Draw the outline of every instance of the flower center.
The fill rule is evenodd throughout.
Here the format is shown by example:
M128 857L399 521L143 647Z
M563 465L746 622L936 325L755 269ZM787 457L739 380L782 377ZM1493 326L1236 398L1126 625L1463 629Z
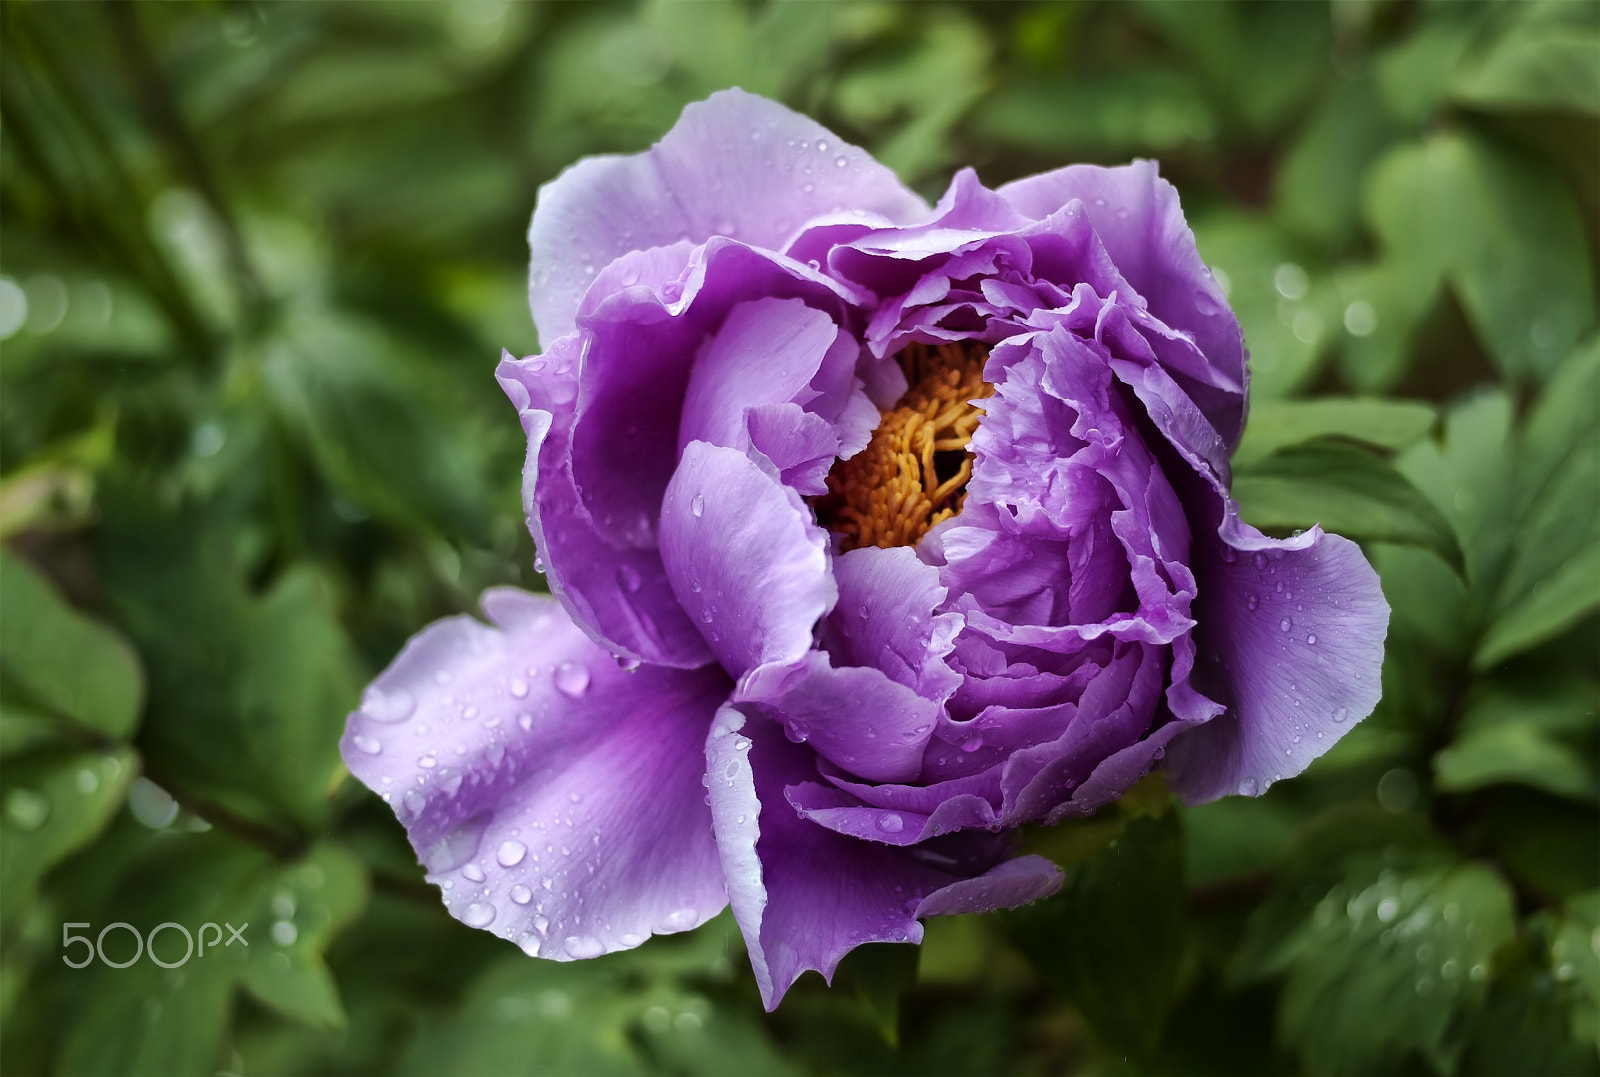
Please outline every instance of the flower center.
M914 546L929 529L960 512L972 466L972 455L966 449L984 411L969 401L991 395L994 387L981 379L988 348L976 342L961 342L931 348L916 342L896 355L910 386L894 407L883 414L866 448L850 459L836 463L827 477L829 492L813 501L819 523L841 537L843 548Z

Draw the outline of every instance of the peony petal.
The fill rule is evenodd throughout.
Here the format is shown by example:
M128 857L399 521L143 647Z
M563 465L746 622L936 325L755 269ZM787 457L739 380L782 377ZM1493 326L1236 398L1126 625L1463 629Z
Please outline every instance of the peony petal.
M1198 254L1193 235L1187 225L1174 186L1159 177L1155 162L1139 161L1115 169L1079 164L1004 184L998 191L1019 211L1035 219L1044 219L1074 200L1081 201L1114 266L1148 303L1150 312L1169 327L1192 335L1201 352L1236 390L1204 389L1191 394L1231 450L1243 427L1246 372L1242 332L1220 288Z
M926 203L903 187L891 171L809 119L771 101L731 88L685 108L677 124L652 149L637 155L587 157L541 188L528 236L531 255L529 300L541 341L547 345L572 330L579 300L600 270L627 251L666 246L685 239L698 243L719 234L772 250L813 219L847 208L904 224L927 215Z
M960 614L937 612L947 596L938 569L919 560L913 547L879 548L866 547L846 552L834 560L833 570L839 591L839 603L820 628L821 645L832 657L835 665L873 667L931 700L943 701L961 684L961 677L944 662L963 621Z
M923 898L959 880L959 875L922 864L894 847L844 837L799 816L785 800L784 788L817 777L814 755L803 746L790 743L775 724L728 707L719 712L706 746L711 806L730 904L747 944L756 978L767 1009L775 1009L785 992L804 971L815 969L829 980L841 957L856 946L872 942L920 942L924 931L913 915Z
M505 355L496 372L497 379L518 410L529 444L523 476L524 511L552 590L574 621L596 642L631 659L679 668L694 668L708 663L712 657L697 629L676 601L656 550L615 548L599 531L582 504L570 468L570 431L573 399L577 396L577 338L568 336L544 356L518 360Z
M1233 792L1254 796L1279 779L1298 774L1374 708L1381 693L1381 665L1389 612L1375 573L1354 542L1315 529L1286 543L1266 538L1232 518L1231 506L1225 529L1229 544L1212 529L1202 543L1200 526L1196 527L1196 643L1200 654L1193 677L1196 688L1227 708L1223 714L1175 739L1167 752L1167 779L1187 804L1203 803Z
M813 751L847 771L870 781L902 782L915 779L920 772L923 750L939 716L939 704L890 679L878 668L854 666L832 668L826 655L812 650L791 668L776 670L769 667L742 683L733 702L766 705L793 740L808 742Z
M736 305L716 333L700 348L689 377L678 432L678 450L695 440L742 450L748 442L745 410L756 405L791 402L807 388L840 334L830 316L795 299L766 298Z
M1050 896L1058 890L1063 880L1062 869L1042 856L1028 855L1004 861L980 876L955 882L927 896L916 909L917 916L981 913L1018 907Z
M680 465L666 491L661 510L661 557L674 591L684 610L700 625L711 650L735 678L763 664L791 665L810 651L814 624L835 602L837 592L827 564L826 537L799 496L737 450L696 441L685 447Z
M715 915L726 902L701 782L705 729L732 685L715 666L691 672L651 668L628 674L585 637L550 598L501 588L483 596L493 628L466 616L439 621L414 637L368 690L363 707L350 716L341 749L353 774L392 805L453 916L516 942L529 953L566 961L635 946L651 934L688 930Z

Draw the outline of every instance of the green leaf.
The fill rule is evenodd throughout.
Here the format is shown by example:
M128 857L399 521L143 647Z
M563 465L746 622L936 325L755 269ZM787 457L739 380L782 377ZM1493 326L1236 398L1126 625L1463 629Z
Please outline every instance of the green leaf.
M1391 813L1366 804L1341 803L1325 811L1300 828L1290 841L1271 896L1253 911L1226 975L1234 985L1244 985L1281 974L1290 968L1304 946L1305 933L1312 913L1334 888L1348 879L1375 879L1385 867L1421 870L1452 861L1457 857L1423 821L1412 815Z
M845 982L853 983L877 1022L881 1034L891 1047L899 1046L899 1017L901 996L917 981L919 952L917 946L884 943L860 946L849 953L841 963L839 971L844 974Z
M1485 865L1470 863L1455 867L1381 876L1374 882L1354 882L1336 887L1317 905L1284 990L1279 1011L1279 1029L1286 1040L1298 1047L1308 1072L1315 1074L1367 1074L1391 1069L1410 1051L1421 1052L1437 1069L1449 1070L1461 1046L1450 1036L1452 1023L1481 1004L1494 950L1514 935L1513 898L1504 881Z
M250 922L272 926L264 933L273 945L270 959L250 961L243 969L242 983L253 996L282 1014L307 1025L341 1029L347 1022L337 985L321 957L335 936L364 909L368 894L367 874L358 858L338 845L324 844L317 847L298 864L281 872L270 890L263 888Z
M1373 169L1365 201L1367 215L1383 244L1386 258L1425 280L1445 275L1456 291L1478 335L1502 371L1509 376L1547 377L1595 322L1593 277L1582 217L1572 191L1561 176L1529 156L1513 154L1487 139L1453 130L1391 152Z
M1596 774L1588 739L1600 730L1600 690L1581 676L1554 681L1544 673L1536 681L1494 685L1474 695L1464 711L1455 740L1435 756L1436 787L1443 791L1461 792L1510 781L1562 796L1593 802L1600 798L1600 775Z
M1573 624L1600 605L1600 542L1593 542L1533 586L1525 596L1518 599L1497 619L1486 634L1473 660L1478 668L1489 668L1517 653L1543 642Z
M107 524L101 528L103 570L114 607L147 656L151 679L151 708L139 742L152 773L168 787L279 829L312 828L326 815L329 793L342 772L337 740L359 692L353 657L325 585L309 567L291 568L263 597L250 596L221 548L219 537L190 512L166 515L138 503L136 491L118 489L108 501Z
M1600 35L1593 27L1527 19L1494 42L1481 58L1457 71L1450 83L1449 94L1454 100L1488 110L1509 112L1546 110L1571 111L1594 116L1600 114Z
M1600 799L1600 778L1578 751L1554 741L1528 725L1507 722L1462 736L1437 754L1434 761L1436 788L1446 792L1463 792L1503 782L1517 782L1560 795L1587 800Z
M1268 218L1223 210L1196 219L1194 229L1200 255L1213 270L1241 324L1250 357L1252 401L1261 401L1285 396L1305 386L1314 376L1324 347L1342 316L1343 307L1325 280L1309 272L1287 235Z
M1305 401L1268 400L1252 406L1244 433L1232 461L1237 469L1257 463L1278 449L1326 437L1344 438L1383 449L1400 450L1416 442L1434 427L1438 415L1433 407L1417 402L1376 398L1349 398L1323 397Z
M23 689L38 705L104 735L121 739L133 730L143 701L144 683L137 656L118 633L74 611L33 567L14 555L0 551L0 664L5 676Z
M406 1052L401 1073L430 1075L628 1075L662 1071L695 1074L786 1074L790 1072L757 1020L754 1001L737 1008L695 988L697 977L725 978L727 945L735 937L731 917L722 917L685 938L653 939L637 950L571 963L530 960L514 952L491 965L467 990L454 1011L426 1023Z
M107 968L97 960L77 973L79 1013L63 1043L61 1070L77 1074L211 1074L217 1070L235 987L242 984L261 1000L289 1017L325 1026L342 1024L343 1012L320 954L334 933L357 914L365 901L365 874L351 854L334 846L315 847L302 860L285 864L227 834L185 834L153 844L122 879L108 906L99 913L73 910L97 935L106 921L126 922L147 939L158 924L172 922L188 930L195 947L176 975L144 955L126 968ZM157 956L170 963L182 960L185 944L181 932L168 928L156 938ZM123 960L134 951L127 930L109 934L105 947L114 959Z
M1593 855L1600 842L1600 812L1593 804L1555 797L1523 786L1511 785L1496 789L1491 797L1484 798L1471 822L1471 833L1519 882L1520 888L1549 900L1565 899L1600 886L1600 860Z
M1390 464L1364 451L1331 444L1286 447L1236 475L1231 489L1245 519L1257 527L1278 529L1307 528L1320 523L1326 530L1362 541L1379 541L1415 545L1430 549L1454 564L1461 563L1461 553L1448 521Z
M1525 423L1513 464L1512 500L1518 528L1503 576L1498 580L1489 612L1495 617L1475 659L1480 668L1491 666L1564 630L1600 604L1600 505L1594 494L1600 487L1600 339L1592 338L1558 370Z
M1210 139L1217 123L1206 101L1191 77L1167 66L1152 65L1086 79L1050 78L1018 78L999 89L976 108L971 125L990 139L1044 153L1118 154L1167 151Z
M1478 28L1470 13L1452 11L1443 16L1424 20L1415 32L1381 56L1376 64L1378 80L1390 109L1397 119L1410 124L1419 123L1442 101L1452 74L1467 51Z
M306 443L323 477L349 502L392 521L481 540L486 524L484 508L488 501L476 439L456 436L428 410L441 392L394 338L363 320L304 301L288 310L277 333L246 355L260 364L265 388L277 410Z
M1301 131L1276 175L1275 199L1278 216L1288 228L1333 247L1349 240L1359 216L1362 180L1368 167L1399 131L1384 109L1371 78L1359 74L1335 82L1309 123Z
M58 862L88 843L101 831L120 806L136 774L137 757L126 748L110 752L65 754L59 751L47 751L7 761L4 779L4 858L0 862L0 907L8 914L19 908L45 873Z
M1105 850L1069 868L1060 894L1005 916L1007 926L1038 972L1081 1011L1101 1040L1110 1048L1139 1057L1154 1051L1174 995L1187 927L1183 899L1182 841L1178 813L1168 811L1163 817L1141 816L1129 820L1122 836Z
M1490 390L1455 406L1446 416L1441 441L1421 441L1402 454L1396 462L1397 469L1421 491L1450 522L1460 542L1469 580L1480 593L1492 593L1511 543L1515 523L1510 475L1511 403L1503 392Z

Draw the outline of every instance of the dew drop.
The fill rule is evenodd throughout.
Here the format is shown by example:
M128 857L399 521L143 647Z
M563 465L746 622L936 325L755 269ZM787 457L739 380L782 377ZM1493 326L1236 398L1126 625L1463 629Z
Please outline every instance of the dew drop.
M403 806L414 815L420 814L426 804L425 796L415 790L408 790L402 797Z
M422 755L418 760L418 765L425 769L430 769L437 766L437 760L432 754Z
M519 727L525 731L530 731L533 723L533 716L528 713L524 712L519 714L517 720Z
M1259 787L1257 780L1252 777L1246 777L1239 782L1238 789L1238 794L1246 796L1254 796L1257 794Z
M481 928L488 926L495 918L496 912L493 906L486 903L476 902L468 905L462 917L463 922L472 927Z
M1259 602L1257 596L1253 594L1249 594L1247 597L1247 609L1253 611L1257 609Z
M518 884L512 887L509 893L511 900L518 905L526 905L532 900L532 892L526 885Z
M380 741L372 737L358 734L352 737L352 742L356 748L369 755L381 754L382 746Z
M692 498L690 507L693 515L698 518L703 516L705 504L705 499L703 494L697 493Z
M366 692L361 707L361 712L371 720L388 723L401 722L411 717L416 709L416 702L411 693L403 689L395 689L387 692L371 686Z
M510 683L510 691L511 695L517 698L523 698L527 696L529 691L529 685L526 679L519 677L514 677Z
M836 157L834 162L836 167L843 168L848 165L848 161L847 157L843 155L840 155Z
M529 935L521 941L519 945L522 951L528 956L533 957L537 957L541 949L541 941L537 936Z
M896 813L886 813L878 817L877 822L878 827L887 833L900 833L904 828L904 819Z
M583 959L598 956L604 951L604 945L600 940L591 936L570 936L565 939L565 948L568 954L575 958Z
M1315 645L1317 642L1317 636L1313 633L1308 634L1306 642L1310 645Z
M484 882L486 877L482 869L475 863L469 862L461 870L461 874L470 881L475 882Z
M1347 721L1349 717L1349 710L1345 707L1339 707L1331 715L1332 721L1337 724L1341 724Z
M1292 621L1286 618L1280 621L1280 631L1287 633L1292 627Z
M590 681L590 673L585 665L564 660L557 668L554 675L554 682L557 690L570 698L579 698L587 691Z
M497 862L504 867L512 867L520 863L524 858L527 852L527 848L522 842L514 840L505 840L499 847L497 854Z

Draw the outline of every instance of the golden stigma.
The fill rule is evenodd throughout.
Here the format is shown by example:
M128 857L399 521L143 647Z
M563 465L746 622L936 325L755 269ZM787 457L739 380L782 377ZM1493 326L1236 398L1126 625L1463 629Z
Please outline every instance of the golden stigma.
M820 523L841 537L842 548L914 546L929 529L960 512L972 468L972 456L966 449L984 411L970 402L991 395L994 387L981 379L989 349L975 342L958 342L933 348L912 342L896 356L910 387L891 410L884 412L865 450L835 465L827 477L828 492L813 503Z

